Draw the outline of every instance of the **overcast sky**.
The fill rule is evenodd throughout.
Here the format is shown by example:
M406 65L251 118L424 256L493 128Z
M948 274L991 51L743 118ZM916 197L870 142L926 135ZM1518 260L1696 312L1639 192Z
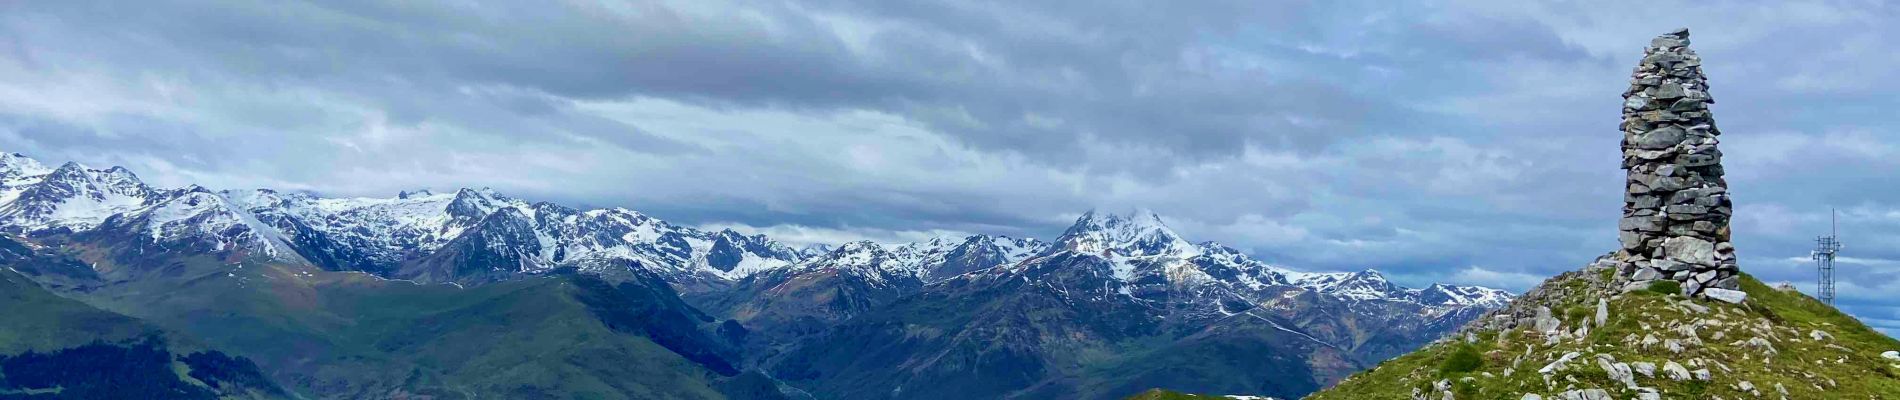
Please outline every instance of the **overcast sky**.
M1900 9L1884 2L1737 1L1689 6L1666 1L1606 2L1449 1L1406 5L1391 1L797 1L512 2L180 2L0 1L0 148L49 161L128 166L156 185L305 190L333 196L388 196L408 188L491 187L516 197L587 207L623 206L683 224L761 231L789 242L900 241L947 234L984 233L1050 238L1086 209L1152 208L1191 240L1218 240L1290 268L1316 270L1380 269L1403 283L1453 282L1521 289L1614 249L1619 200L1619 98L1648 38L1678 27L1690 27L1712 85L1736 210L1735 239L1744 269L1768 281L1792 281L1812 290L1811 239L1826 230L1830 206L1841 210L1845 252L1840 291L1847 309L1893 334L1900 326L1900 112Z

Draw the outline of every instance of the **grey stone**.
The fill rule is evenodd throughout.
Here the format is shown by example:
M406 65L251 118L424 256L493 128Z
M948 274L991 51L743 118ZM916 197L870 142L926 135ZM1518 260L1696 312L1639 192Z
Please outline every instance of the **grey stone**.
M1654 190L1669 192L1681 190L1691 187L1693 183L1689 178L1683 177L1675 177L1658 177L1654 179L1654 184L1647 184Z
M1778 354L1778 350L1767 340L1760 337L1753 337L1746 341L1740 342L1741 345L1761 351L1763 355L1771 355Z
M1685 131L1674 126L1666 126L1635 135L1633 142L1636 148L1648 150L1656 150L1665 149L1676 145L1682 143L1686 135Z
M1609 315L1607 307L1607 301L1603 299L1599 298L1596 308L1595 318L1594 321L1597 326L1601 327L1606 325Z
M1702 239L1691 237L1671 237L1664 242L1663 247L1668 259L1690 264L1712 266L1716 265L1714 257L1714 244Z
M1627 293L1645 290L1656 281L1653 280L1637 280L1624 285L1621 292Z
M1682 271L1691 269L1692 265L1666 259L1657 259L1655 260L1651 260L1650 266L1660 271L1669 272Z
M1561 322L1552 316L1549 308L1540 306L1537 310L1534 324L1535 329L1539 332L1546 333L1557 332L1560 328Z
M1657 270L1650 268L1642 268L1630 277L1632 280L1641 281L1650 281L1660 279L1663 277Z
M1557 395L1556 399L1567 400L1612 400L1608 392L1601 389L1581 389L1564 392Z
M1681 365L1673 361L1666 361L1662 368L1663 375L1669 379L1679 381L1685 381L1692 378L1691 373Z
M1881 357L1885 359L1896 361L1900 361L1900 351L1887 351L1882 353L1881 352Z
M1719 155L1689 153L1676 156L1676 164L1687 167L1699 167L1719 164L1720 159Z
M1633 371L1646 377L1653 378L1655 377L1657 367L1654 363L1644 362L1631 362L1630 365Z
M1746 299L1747 294L1741 291L1716 287L1712 287L1703 290L1702 294L1710 298L1734 304L1740 304Z
M1568 352L1556 360L1537 370L1540 374L1549 375L1561 370L1565 369L1568 363L1580 356L1580 353L1574 352Z
M1637 386L1634 380L1634 375L1629 365L1624 363L1616 362L1612 359L1605 356L1598 356L1598 365L1607 375L1609 379L1623 384L1628 388L1633 388Z
M1652 97L1661 100L1670 100L1680 98L1686 96L1686 92L1681 84L1676 84L1666 83L1657 87Z
M1673 149L1657 150L1635 150L1633 149L1626 154L1640 160L1652 161L1666 159L1673 159L1678 153Z
M1671 205L1665 208L1668 213L1675 219L1691 219L1700 217L1700 215L1709 213L1710 208L1704 206L1692 204L1679 204L1675 205ZM1686 217L1677 217L1679 216L1688 216Z
M1701 99L1694 95L1689 95L1684 98L1678 100L1669 106L1668 110L1679 113L1694 112L1706 109L1706 103Z
M1692 223L1691 228L1693 231L1701 233L1712 233L1715 231L1716 227L1713 222L1704 220L1699 220Z
M1694 204L1698 199L1706 197L1705 191L1701 189L1692 189L1675 192L1669 195L1667 201L1668 204Z
M1633 202L1633 207L1641 209L1652 209L1661 206L1661 197L1655 196L1637 196Z

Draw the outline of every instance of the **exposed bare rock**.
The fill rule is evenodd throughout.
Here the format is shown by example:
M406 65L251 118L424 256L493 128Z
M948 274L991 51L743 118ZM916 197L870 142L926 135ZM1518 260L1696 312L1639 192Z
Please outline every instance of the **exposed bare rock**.
M1684 367L1680 364L1674 361L1667 361L1662 368L1664 376L1670 379L1678 381L1685 381L1692 378L1691 373Z

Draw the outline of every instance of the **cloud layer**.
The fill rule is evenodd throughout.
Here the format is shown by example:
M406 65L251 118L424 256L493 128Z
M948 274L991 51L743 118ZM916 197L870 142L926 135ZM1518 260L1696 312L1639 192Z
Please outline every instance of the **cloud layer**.
M103 1L0 3L0 146L47 160L129 166L157 183L308 190L333 195L386 196L403 189L489 186L518 196L581 205L626 206L684 223L738 227L817 241L863 238L894 240L962 231L1048 238L1086 209L1153 208L1192 239L1220 241L1299 269L1380 269L1408 282L1451 281L1522 289L1613 248L1621 171L1616 168L1618 97L1647 38L1676 27L1690 27L1711 79L1737 203L1736 238L1744 268L1768 281L1810 282L1807 246L1827 225L1827 209L1840 207L1850 260L1843 262L1842 304L1877 327L1900 329L1900 267L1900 134L1896 134L1900 59L1895 5L1861 2L1594 3L1489 1L1400 4L1385 1L1259 2L694 0L609 3L569 1L477 5L458 2L152 2L135 14Z

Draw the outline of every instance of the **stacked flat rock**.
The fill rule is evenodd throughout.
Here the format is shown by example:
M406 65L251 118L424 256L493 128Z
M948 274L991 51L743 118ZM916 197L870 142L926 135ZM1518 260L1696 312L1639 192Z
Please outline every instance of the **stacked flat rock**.
M1630 88L1624 95L1622 131L1623 168L1628 174L1626 195L1620 227L1619 278L1633 287L1664 279L1679 281L1685 295L1703 294L1708 288L1739 289L1738 269L1730 240L1729 222L1732 210L1717 143L1719 134L1708 107L1712 102L1697 54L1689 48L1689 34L1686 28L1654 38L1633 74Z

